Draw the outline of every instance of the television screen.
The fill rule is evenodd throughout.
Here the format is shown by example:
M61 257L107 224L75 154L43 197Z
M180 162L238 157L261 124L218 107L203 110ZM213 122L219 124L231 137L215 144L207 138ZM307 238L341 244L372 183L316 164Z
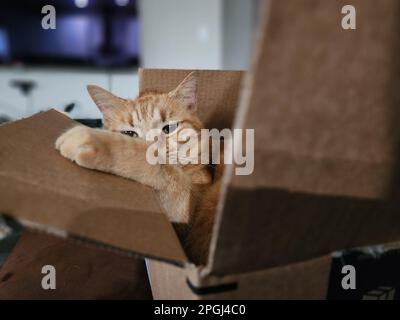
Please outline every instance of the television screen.
M55 64L59 65L70 64L111 67L134 65L138 64L139 53L138 22L136 4L135 0L32 0L15 0L11 2L0 2L0 61L4 64ZM52 5L55 9L55 29L43 29L41 20L47 15L41 11L45 5Z

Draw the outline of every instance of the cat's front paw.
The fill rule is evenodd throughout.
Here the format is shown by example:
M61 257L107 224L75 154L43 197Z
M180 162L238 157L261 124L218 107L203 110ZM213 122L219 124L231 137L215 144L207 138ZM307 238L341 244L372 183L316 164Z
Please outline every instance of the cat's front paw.
M106 146L102 137L102 133L98 130L79 125L63 133L56 141L55 145L56 149L60 151L61 155L75 162L79 165L86 168L104 170L104 166L106 161Z

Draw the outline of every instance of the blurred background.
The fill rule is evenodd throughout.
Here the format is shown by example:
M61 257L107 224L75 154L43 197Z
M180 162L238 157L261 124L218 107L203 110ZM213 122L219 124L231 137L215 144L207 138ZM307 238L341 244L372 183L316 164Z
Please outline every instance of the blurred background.
M177 68L243 70L249 67L252 44L256 27L260 0L52 0L15 0L0 2L0 122L17 119L51 108L69 112L72 118L87 119L100 118L100 114L86 92L86 84L97 84L124 98L135 97L138 92L137 68ZM56 10L56 29L42 29L42 20L45 15L40 12L45 5L53 5Z

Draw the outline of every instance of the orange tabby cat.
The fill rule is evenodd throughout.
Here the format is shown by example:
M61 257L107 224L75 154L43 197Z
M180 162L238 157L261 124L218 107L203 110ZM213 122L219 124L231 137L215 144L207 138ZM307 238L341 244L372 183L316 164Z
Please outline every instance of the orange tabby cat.
M202 164L150 164L146 158L146 152L150 142L146 140L146 134L152 129L160 129L160 133L166 140L175 139L179 131L190 127L197 140L203 126L196 113L196 93L197 81L195 73L190 73L176 89L168 93L146 93L133 100L126 100L115 96L100 87L89 85L88 90L94 101L103 115L105 130L93 129L83 126L76 126L63 134L56 140L56 147L63 156L84 167L104 171L140 182L155 189L169 218L173 222L191 260L199 264L205 264L207 259L211 233L218 197L220 182L220 173L213 172L212 167ZM182 144L177 142L175 151L167 147L167 153L177 153ZM202 150L200 146L198 156Z

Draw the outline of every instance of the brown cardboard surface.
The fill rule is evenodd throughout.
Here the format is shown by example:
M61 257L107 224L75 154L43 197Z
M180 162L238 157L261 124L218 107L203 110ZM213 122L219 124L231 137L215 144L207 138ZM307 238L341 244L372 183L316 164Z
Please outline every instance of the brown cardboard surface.
M218 223L211 266L212 273L221 274L252 271L302 261L343 249L398 241L400 237L400 229L399 202L390 202L339 197L320 196L303 193L292 193L281 190L274 190L266 188L244 189L229 187L225 201L225 207L223 215Z
M396 241L400 239L400 221L398 195L398 162L397 150L400 96L399 45L400 2L396 0L384 0L377 6L374 0L357 0L350 2L357 8L357 30L344 31L341 27L341 7L349 3L345 1L292 0L278 1L268 1L262 24L254 64L245 81L243 95L234 127L255 129L255 170L251 176L234 176L228 183L223 214L218 216L210 256L210 271L216 274L244 272L302 261L345 248ZM227 182L233 168L225 170Z
M398 156L396 150L399 135L400 69L400 40L398 31L400 26L400 2L396 0L382 0L378 7L375 0L356 0L350 2L357 10L357 30L343 30L341 26L341 8L349 2L342 0L325 1L313 0L271 0L258 45L258 53L251 74L252 85L249 89L246 116L238 120L241 126L255 129L255 171L253 175L233 179L233 185L248 188L267 187L319 194L349 196L376 199L382 198L393 188L391 179Z
M152 295L155 300L171 300L175 299L180 300L192 300L199 299L190 289L187 284L187 276L188 272L187 268L180 268L173 265L162 262L149 259L146 259L146 263L149 279L151 286Z
M61 231L69 235L90 239L116 248L178 263L185 263L186 257L171 224L162 212L155 194L151 189L132 181L108 174L82 168L62 157L54 147L55 140L62 132L76 123L55 110L51 110L26 119L0 126L0 211L28 224L47 231Z
M208 129L216 128L220 129L231 128L238 102L240 91L242 77L244 73L240 71L199 70L197 70L198 83L197 86L197 109L200 118ZM193 70L159 69L139 69L139 89L141 93L148 91L152 91L167 92L173 89Z
M0 269L0 300L11 299L152 299L151 291L143 259L124 256L99 248L89 245L59 238L47 234L34 232L26 230L21 237L4 265ZM44 265L53 265L56 270L56 290L43 290L41 283L44 276L41 271Z
M246 273L238 274L233 274L221 277L207 275L203 277L188 272L187 268L179 268L172 265L157 261L151 261L147 260L148 271L153 295L154 299L194 299L201 300L224 299L316 299L320 300L326 298L328 286L331 263L331 256L327 255L318 258L289 265ZM188 286L188 281L193 285L194 291Z

